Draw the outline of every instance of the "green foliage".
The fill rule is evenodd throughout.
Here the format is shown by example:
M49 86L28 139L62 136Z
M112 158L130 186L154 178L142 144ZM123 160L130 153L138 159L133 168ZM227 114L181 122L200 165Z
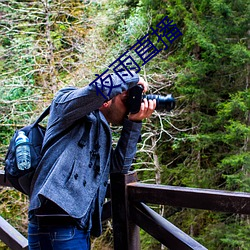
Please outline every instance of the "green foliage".
M210 242L211 247L209 249L213 250L222 249L230 250L233 249L242 249L247 250L250 246L249 229L249 225L244 217L240 218L240 216L229 215L223 220L222 214L221 217L216 219L207 227L205 232L202 236L197 238L200 242L206 245L207 242Z
M1 188L0 193L0 212L1 210L0 215L5 219L12 225L20 232L24 235L27 236L27 227L28 205L28 198L24 195L14 190L6 189L5 190Z
M4 158L7 151L7 147L15 129L22 127L34 121L38 115L51 100L54 93L65 84L75 85L77 72L84 64L83 55L84 37L91 25L89 20L85 18L91 11L80 1L66 1L58 4L58 1L21 1L9 0L11 1L0 1L1 16L0 25L0 136L0 169L2 170L4 166ZM6 188L0 188L0 214L22 233L27 236L27 220L28 198L16 191ZM0 249L8 249L0 242Z
M5 18L0 20L0 100L1 122L0 133L2 146L0 153L4 154L10 135L18 125L25 124L36 116L35 107L41 108L43 102L48 102L56 90L66 84L80 85L84 79L87 83L97 71L104 68L146 34L150 32L150 27L155 27L162 18L168 15L174 22L183 34L142 68L140 73L146 76L150 84L150 92L164 95L172 92L177 100L177 106L173 113L156 113L143 127L143 134L136 160L133 167L138 173L141 181L171 185L232 190L250 192L249 174L250 158L249 149L250 121L249 62L250 61L249 38L250 5L249 0L196 0L192 1L182 0L121 0L117 1L90 2L86 7L81 1L68 1L60 3L49 1L46 9L41 2L11 1L1 1L0 6ZM164 216L210 249L249 249L249 217L243 216L165 207ZM4 208L1 207L2 215L9 219L14 214L13 221L23 221L16 208L25 201L23 197L11 191L8 199L2 198ZM141 236L143 249L156 249L160 247L158 243L142 231ZM153 35L149 35L152 42L159 48L164 48ZM0 197L6 197L6 193L2 192ZM14 203L13 213L10 203ZM108 232L105 236L110 240Z
M160 245L159 242L158 242L152 237L145 232L146 231L140 230L140 239L141 249L145 250L149 250L160 249Z
M249 69L250 53L247 47L248 42L247 38L249 18L249 1L167 1L146 1L141 1L136 9L131 10L130 17L120 24L118 31L128 30L126 20L134 19L133 13L140 13L140 20L146 20L152 28L166 15L173 19L183 33L181 39L172 45L166 53L172 52L166 59L164 51L148 63L147 74L156 71L160 73L170 69L177 75L172 89L179 98L177 104L177 113L182 107L181 118L173 119L174 126L182 130L183 127L192 129L178 132L169 142L164 136L157 142L157 153L161 168L161 182L166 184L208 188L218 188L249 192L249 110ZM220 233L216 241L201 241L210 249L230 249L248 245L247 237L241 237L241 232L235 230L235 237L230 238L230 234L224 236ZM141 152L139 157L144 164L136 163L141 180L155 181L154 165L152 165L153 157L148 153L146 158ZM200 234L199 239L210 237L217 228L217 219L213 213L196 235ZM188 211L183 211L184 222L177 221L177 224L185 228L189 222L184 220L190 215ZM230 221L225 227L232 232L237 228L234 221ZM152 128L157 136L160 136L158 123L153 123ZM143 149L149 151L153 147L148 139ZM197 219L197 225L206 218L202 216ZM163 126L173 135L172 128ZM144 34L137 32L139 38ZM133 31L132 24L129 31ZM225 223L221 221L221 228ZM126 42L125 37L121 42Z

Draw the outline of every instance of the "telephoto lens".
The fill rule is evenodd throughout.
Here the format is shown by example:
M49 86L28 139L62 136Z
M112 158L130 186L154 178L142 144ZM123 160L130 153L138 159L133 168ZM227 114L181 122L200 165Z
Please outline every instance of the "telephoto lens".
M144 88L140 85L138 85L131 88L128 93L128 98L126 104L130 113L134 114L140 111L141 103L145 97L147 100L151 100L156 99L156 110L161 111L165 111L165 110L169 112L173 109L175 108L175 100L171 93L165 96L157 95L142 95L143 89Z
M147 100L151 100L155 99L156 101L156 110L160 111L164 111L165 110L169 112L173 109L174 109L175 105L175 100L171 93L165 96L157 95L143 95L143 98L146 98Z

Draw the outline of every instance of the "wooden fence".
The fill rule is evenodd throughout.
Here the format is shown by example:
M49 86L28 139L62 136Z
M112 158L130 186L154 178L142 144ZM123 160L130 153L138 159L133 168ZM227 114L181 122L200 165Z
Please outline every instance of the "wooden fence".
M113 226L114 246L114 250L136 250L140 249L140 240L139 229L141 228L151 235L168 248L174 250L198 249L203 250L207 248L199 243L147 206L145 203L166 205L170 206L209 210L213 211L226 212L241 214L250 214L250 193L222 191L209 189L188 188L173 186L147 184L143 184L137 181L137 176L135 172L127 174L111 174L110 183L106 197L111 199L104 205L102 219L104 221L112 217ZM23 236L0 216L0 239L13 250L28 249L28 244L27 239ZM0 186L11 186L10 183L4 183L4 176L2 171L0 171Z

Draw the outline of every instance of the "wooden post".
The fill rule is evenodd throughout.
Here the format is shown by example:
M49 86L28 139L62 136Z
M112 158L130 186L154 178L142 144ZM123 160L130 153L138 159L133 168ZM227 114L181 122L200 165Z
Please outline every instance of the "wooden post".
M127 174L121 174L119 173L111 174L111 190L112 212L113 225L114 247L115 250L140 250L140 244L139 227L130 219L129 212L129 206L127 190L127 183L137 182L137 174L134 172Z

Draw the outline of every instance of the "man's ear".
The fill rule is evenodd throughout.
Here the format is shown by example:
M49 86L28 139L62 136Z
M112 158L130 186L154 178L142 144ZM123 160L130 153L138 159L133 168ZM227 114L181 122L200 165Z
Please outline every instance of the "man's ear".
M105 101L100 108L100 110L103 109L105 109L109 107L109 102L107 101Z
M102 106L103 108L107 108L109 106L108 103L109 102L104 102Z

